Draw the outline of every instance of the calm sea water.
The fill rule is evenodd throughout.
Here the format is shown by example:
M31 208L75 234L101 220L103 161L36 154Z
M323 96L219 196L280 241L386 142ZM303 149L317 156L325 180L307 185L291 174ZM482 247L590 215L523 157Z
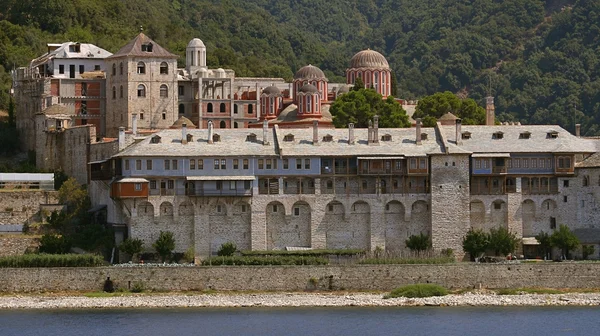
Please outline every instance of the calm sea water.
M466 308L447 307L369 308L350 307L346 308L288 308L182 309L67 310L24 310L0 311L0 336L25 335L65 336L74 335L248 335L473 335L600 335L600 308L580 307L545 307L517 308L489 307Z

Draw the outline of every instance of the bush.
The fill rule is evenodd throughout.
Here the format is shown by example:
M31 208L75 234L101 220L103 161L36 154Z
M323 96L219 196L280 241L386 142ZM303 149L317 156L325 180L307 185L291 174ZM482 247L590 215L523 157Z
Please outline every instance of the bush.
M143 245L143 241L140 239L136 239L126 238L119 246L119 250L131 256L132 260L134 260L137 254L138 254L142 251Z
M501 255L507 255L515 251L516 247L519 242L519 240L514 233L510 232L507 228L502 227L498 228L494 228L490 229L489 238L488 248L494 250L496 256Z
M437 296L444 296L448 294L448 291L443 287L438 285L432 284L416 284L405 286L395 289L389 294L383 298L395 298L399 297L414 298L419 298Z
M568 226L564 225L560 225L558 230L554 231L550 238L552 246L554 246L561 249L563 257L569 259L570 251L575 249L576 247L580 245L579 239L575 236Z
M469 253L471 260L474 261L476 257L485 252L487 248L489 243L489 239L487 234L481 230L471 228L463 239L463 250Z
M361 255L365 254L365 250L357 249L317 249L313 250L304 250L288 251L282 250L260 251L241 251L240 253L244 256L333 256L331 255L340 256L350 256Z
M427 250L431 247L431 243L429 235L428 235L421 233L418 235L411 235L405 242L407 248L408 248L412 251L417 251L419 252Z
M218 256L233 256L236 251L237 251L237 247L235 243L231 242L227 242L227 243L222 244L220 248L217 253Z
M234 265L244 266L255 265L324 265L328 264L328 260L324 258L314 257L284 256L262 257L238 256L231 256L227 257L215 257L203 260L202 265L207 266Z
M193 246L191 246L191 247L187 249L183 256L183 261L189 263L193 263L195 260L195 250Z
M582 256L584 260L587 260L589 256L594 254L595 250L593 245L582 245Z
M89 254L25 254L27 255L9 256L0 258L0 268L4 268L13 267L17 268L36 267L92 267L101 266L104 264L104 260L101 256Z
M173 237L173 233L168 231L160 231L159 237L153 245L153 247L161 257L162 261L165 262L175 248L175 242Z
M359 261L358 264L446 264L455 262L455 258L451 256L441 256L439 257L417 258L367 258Z
M55 254L65 254L69 253L72 246L71 240L66 237L58 235L50 234L46 234L41 237L40 242L39 251L40 253Z

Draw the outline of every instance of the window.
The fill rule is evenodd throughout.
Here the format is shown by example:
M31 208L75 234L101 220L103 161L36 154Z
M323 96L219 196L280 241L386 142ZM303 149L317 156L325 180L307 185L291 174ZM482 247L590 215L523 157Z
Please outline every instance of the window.
M494 134L493 132L492 138L495 139L503 139L503 132L495 132Z
M167 187L169 189L174 189L174 181L172 180L168 180Z
M502 208L502 203L500 202L495 202L494 205L494 209L497 210L501 210Z
M294 135L292 134L289 134L285 135L283 140L286 142L290 142L294 141Z
M262 159L258 159L258 169L264 169L264 160Z
M196 162L196 160L194 159L190 159L189 168L191 170L195 170Z
M130 164L129 160L126 159L125 162L125 170L130 170Z
M64 65L60 64L62 65L59 65L59 74L64 74Z
M144 114L142 111L140 114L140 120L144 120Z
M112 75L115 76L116 76L116 64L113 64L112 67Z
M520 133L519 138L520 139L529 139L531 135L531 133L529 132L522 132L524 133Z
M144 85L143 84L139 84L137 88L137 96L140 97L146 97L146 89Z
M539 168L545 168L545 159L539 159Z
M523 168L529 168L529 159L525 158L523 159L522 160Z
M162 120L166 120L166 114L164 111L161 115Z
M84 72L85 68L84 65L79 65L79 74L81 74L85 72L85 70Z
M219 159L215 159L214 162L214 169L217 170L220 168L219 162L220 163Z
M137 74L145 74L145 63L143 62L138 62L137 67Z
M333 181L331 180L327 180L326 187L328 189L333 189Z
M301 170L302 168L302 159L298 158L296 160L296 168L297 170Z
M146 170L152 170L152 160L146 160Z
M225 121L220 121L219 128L227 128L226 123Z
M244 181L244 189L248 190L249 189L251 188L251 181Z
M481 167L481 159L475 159L475 167L476 169L480 169Z
M272 169L272 159L266 159L266 169Z
M204 160L202 159L198 159L197 162L197 169L199 170L203 170L203 164Z
M136 170L142 170L142 160L138 160L140 159L136 160Z
M222 170L226 169L226 159L221 159L221 169L224 169Z
M249 167L249 163L248 159L244 159L243 162L243 169L248 169Z
M161 142L161 137L157 135L155 135L151 138L150 143L155 144L157 144Z
M410 168L412 169L416 169L417 167L417 159L413 158L411 159L410 160Z
M208 113L212 113L213 111L213 107L212 103L208 103L207 106L207 111Z
M160 74L168 74L168 64L166 62L162 62L160 65Z
M539 160L535 159L531 159L531 168L537 168L537 161Z
M238 114L238 105L236 104L234 104L234 114Z
M185 95L185 87L183 85L179 85L178 88L178 95L181 96Z
M329 134L327 134L327 135L323 137L323 142L332 142L333 140L333 136Z
M255 142L257 141L257 137L256 134L252 133L248 135L247 134L246 141L251 142Z
M556 229L556 218L554 217L550 217L550 229Z
M514 167L516 168L520 168L521 166L521 159L517 158L515 159L514 160Z
M164 160L164 169L166 170L170 170L170 160Z
M289 160L286 158L287 159L283 159L283 169L289 169Z
M113 86L112 91L112 99L116 99L116 87Z
M381 141L392 141L392 136L390 134L386 134L381 137Z
M550 131L547 133L547 137L553 139L559 138L558 137L558 132L556 131Z
M273 206L272 204L272 212L276 213L277 211L278 213L278 207L275 203Z
M237 189L236 182L237 181L229 181L229 189L231 190L235 190Z
M222 181L216 181L216 189L218 190L222 190Z
M421 158L420 160L419 158L420 164L420 169L426 169L426 167L427 159L423 158Z
M463 140L467 140L471 138L471 133L469 132L463 132L461 137Z
M178 112L181 116L181 114L185 114L185 105L183 104L179 104L178 107Z
M100 71L101 70L101 66L99 65L94 65L94 71Z
M366 190L368 187L368 182L366 180L362 180L362 190Z
M220 112L222 113L226 112L226 107L225 103L221 103L220 106Z
M156 180L150 180L150 189L157 189L157 184Z
M248 107L248 114L253 114L253 106L251 103Z
M168 89L167 85L163 84L160 87L160 97L163 98L168 98Z
M308 158L304 160L304 169L309 170L311 165L310 164L310 158L309 160Z
M569 157L559 157L558 160L558 168L561 169L567 169L571 168L571 158Z
M146 44L142 44L141 49L144 52L152 52L153 46L153 44L152 43L148 43Z
M300 214L300 208L298 207L294 207L294 216L299 216Z
M234 122L234 128L239 128L238 122Z
M123 87L121 84L120 89L119 98L123 98Z
M563 187L569 187L569 180L563 180Z
M119 74L122 75L123 75L123 67L124 69L122 61L119 66Z

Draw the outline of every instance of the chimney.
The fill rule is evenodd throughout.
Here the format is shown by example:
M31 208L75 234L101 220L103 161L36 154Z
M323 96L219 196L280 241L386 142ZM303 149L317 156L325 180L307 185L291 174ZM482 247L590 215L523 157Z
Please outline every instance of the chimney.
M575 127L575 135L578 137L582 136L581 135L581 124L576 124Z
M135 137L137 134L137 113L133 113L132 116L132 132Z
M208 123L208 143L211 144L213 143L213 123L214 122L210 121Z
M376 115L372 118L374 119L374 123L373 136L372 134L373 139L372 139L374 143L379 143L378 131L378 127L379 117L380 116Z
M313 122L313 145L317 145L319 141L318 134L318 122L319 121L315 120Z
M118 144L119 151L122 151L125 147L125 128L123 127L119 127Z
M373 129L373 125L371 120L369 120L368 123L368 143L369 145L372 141L373 135L372 137Z
M462 145L462 133L461 128L462 124L462 120L459 118L460 119L456 119L456 144L458 145Z
M348 128L349 130L348 144L350 145L354 145L355 141L354 136L354 123L350 123Z
M422 144L421 139L421 118L417 118L416 121L416 143L417 145L421 145Z
M495 114L494 97L489 96L487 97L486 98L486 126L491 126L495 125Z
M268 122L269 121L265 120L263 122L263 145L269 145L268 136Z
M182 125L182 134L181 143L183 144L187 144L187 125L188 124L184 123Z

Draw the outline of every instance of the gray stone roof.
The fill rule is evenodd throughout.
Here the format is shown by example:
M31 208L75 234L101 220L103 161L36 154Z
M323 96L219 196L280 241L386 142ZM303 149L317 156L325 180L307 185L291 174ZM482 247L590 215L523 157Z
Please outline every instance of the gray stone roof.
M583 161L576 164L576 168L595 168L600 167L600 153L595 153Z
M373 50L367 49L359 52L353 56L350 62L350 68L361 68L384 69L390 69L388 62L384 56L380 53Z
M328 80L322 70L317 67L310 64L308 65L303 67L297 71L294 77L294 79L305 79Z
M597 143L592 140L579 138L557 125L507 125L481 126L463 125L461 129L461 133L470 132L470 138L461 140L462 144L457 146L464 150L476 153L498 152L513 153L552 152L557 153L593 153L598 151ZM441 126L440 129L447 143L456 145L456 130L455 126ZM494 139L494 133L502 132L502 138ZM552 132L557 132L557 138L552 138L548 134ZM521 134L530 132L528 138L521 137Z
M126 45L122 47L119 51L108 58L129 57L151 57L174 58L178 58L178 56L169 52L144 34L142 32L138 35ZM142 51L142 45L152 43L152 52Z

